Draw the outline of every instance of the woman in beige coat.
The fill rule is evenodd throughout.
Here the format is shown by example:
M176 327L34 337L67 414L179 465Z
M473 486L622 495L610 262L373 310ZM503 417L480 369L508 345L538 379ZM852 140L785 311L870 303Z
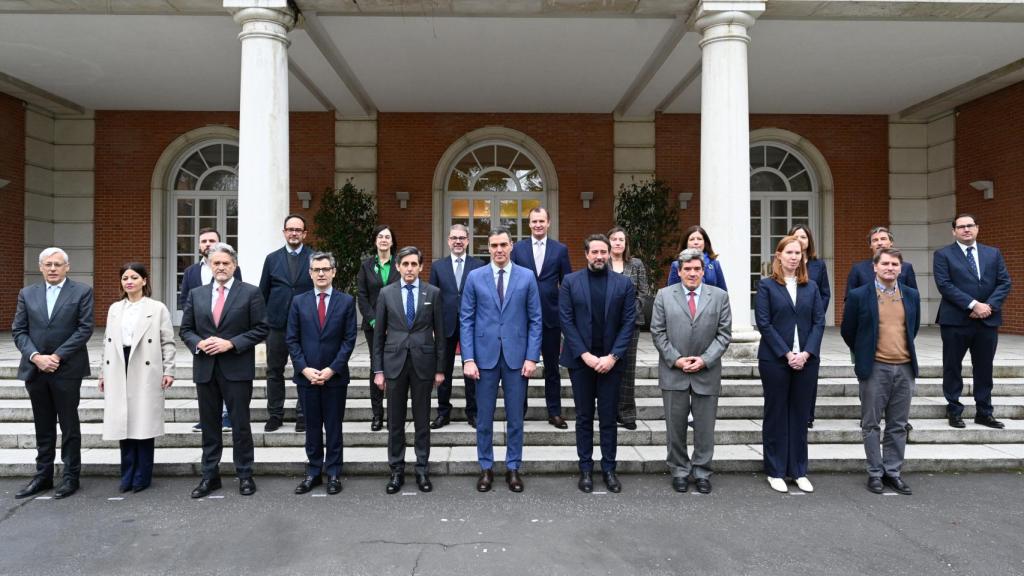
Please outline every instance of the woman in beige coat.
M121 452L121 492L145 490L151 483L154 459L154 437L164 434L164 391L172 385L176 351L169 311L164 304L150 298L151 289L148 283L148 272L143 264L130 263L121 268L121 299L110 306L108 313L99 388L104 395L103 439L119 440Z

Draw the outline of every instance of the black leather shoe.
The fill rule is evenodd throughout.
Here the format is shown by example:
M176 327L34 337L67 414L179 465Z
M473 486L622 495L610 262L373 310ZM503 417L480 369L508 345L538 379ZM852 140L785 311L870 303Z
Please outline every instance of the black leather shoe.
M428 474L424 473L423 474L417 473L415 476L416 482L418 487L421 492L432 492L433 487Z
M710 494L712 490L712 486L710 480L707 478L697 478L695 481L695 485L698 493L703 494Z
M518 470L510 470L506 472L506 481L510 491L517 493L523 492L524 488L523 482Z
M913 427L911 423L908 422L905 427L906 432L909 433L912 431L913 431Z
M609 492L616 493L621 492L622 486L616 475L615 471L609 471L602 473L603 480Z
M812 420L807 422L807 429L813 429L814 427L814 421Z
M191 497L196 499L205 497L215 490L222 489L222 481L218 476L217 478L207 479L202 479L196 488L191 492Z
M149 487L149 485L137 485L132 487L132 492L135 493L139 493L139 492L143 491Z
M382 430L383 426L383 416L373 416L371 421L371 425L370 427L371 431L378 431Z
M450 417L446 416L442 416L438 415L433 421L431 421L429 425L431 429L438 429L450 424Z
M306 476L294 490L295 494L305 494L311 491L313 488L322 484L322 477L318 475L316 476Z
M340 477L336 476L332 476L328 478L327 485L327 494L332 495L338 494L343 490L342 485Z
M55 491L54 495L54 499L62 499L70 496L76 492L80 488L79 480L75 479L65 479Z
M688 477L672 477L672 486L675 491L681 493L685 493L688 491L689 479Z
M394 494L400 491L404 483L404 473L400 472L392 472L389 480L386 486L386 494Z
M249 477L250 478L239 479L239 491L240 495L244 496L248 496L253 495L256 491L256 485L253 478Z
M908 495L912 495L912 489L899 477L884 475L881 480L883 484L890 487L899 494Z
M958 428L965 428L965 423L960 415L948 415L948 422L951 427Z
M635 421L629 421L631 422L623 421L619 421L618 424L624 428L631 431L637 429L637 425Z
M561 429L567 429L568 425L567 423L561 415L549 416L548 423L556 428Z
M981 425L991 428L996 429L1001 429L1005 428L1005 424L1001 422L996 419L991 415L977 415L974 419L974 423Z
M884 490L881 478L873 477L869 477L867 481L867 489L871 492L875 494L882 494Z
M264 432L272 432L277 430L281 428L283 424L282 419L275 416L271 416L267 421L264 426Z
M477 425L476 417L474 416L467 416L467 422L469 426L475 429L476 429Z
M21 499L33 496L39 493L53 488L53 483L52 479L46 479L38 477L35 477L22 489L16 493L15 498L17 499Z
M306 428L305 420L303 419L297 419L295 425L295 432L305 432Z
M578 486L579 490L585 493L591 493L593 490L593 484L592 471L586 470L580 472L580 476L578 482Z
M487 492L491 490L493 481L493 469L486 469L481 471L476 486L477 491L482 492Z
M132 490L133 489L132 485L119 485L119 492L122 493L126 493Z

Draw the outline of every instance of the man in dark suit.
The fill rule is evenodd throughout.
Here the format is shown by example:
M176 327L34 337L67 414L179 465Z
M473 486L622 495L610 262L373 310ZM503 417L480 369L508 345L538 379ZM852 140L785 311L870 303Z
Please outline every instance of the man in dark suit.
M226 403L231 414L234 463L241 495L252 495L257 489L252 477L254 456L249 407L255 373L255 346L266 338L267 330L264 300L257 287L234 279L233 275L237 265L237 255L230 245L219 243L209 249L208 258L214 273L214 281L211 286L199 286L189 293L180 328L180 337L193 355L193 378L197 391L203 443L202 479L191 495L195 498L202 498L221 487L219 466L223 445L219 427L222 403Z
M269 416L263 430L273 432L283 425L285 392L284 371L288 356L288 347L285 341L289 309L294 296L312 290L313 282L307 272L312 252L311 248L303 244L306 234L306 221L301 215L292 214L285 218L283 232L287 244L266 256L259 285L267 310L267 323L269 330L266 341L267 377L267 407ZM303 417L303 404L301 394L296 402L296 432L305 430L305 421Z
M348 362L354 349L357 333L355 303L351 296L333 289L332 283L336 273L336 260L331 253L315 252L310 258L309 272L315 289L296 296L290 305L286 339L294 369L293 380L304 403L306 420L305 447L308 461L305 477L295 489L295 494L305 494L322 483L322 474L328 474L327 494L337 494L342 490L341 477L343 462L343 437L342 430L348 385L350 380ZM326 433L326 459L324 435Z
M388 419L388 443L390 478L386 488L388 494L398 493L404 483L405 465L405 428L407 399L412 396L412 411L415 425L416 481L420 491L429 492L433 489L429 476L430 429L429 422L431 390L444 380L445 334L440 292L438 288L420 281L419 274L422 269L422 255L418 248L410 246L400 249L396 256L402 281L382 287L376 306L372 367L375 385L387 394Z
M483 261L466 253L469 240L468 228L461 224L456 224L450 227L448 241L451 256L435 260L432 264L428 283L440 288L446 335L444 380L437 390L438 408L436 417L429 426L435 430L449 424L452 406L450 399L452 390L454 362L460 335L459 311L465 278L472 270L486 265ZM464 377L466 400L466 415L468 424L475 428L476 422L476 404L475 381Z
M943 391L948 404L947 415L950 426L962 429L965 425L962 418L964 407L959 400L963 388L962 360L969 349L971 356L974 384L973 389L976 408L975 423L998 429L1005 427L1003 423L994 418L991 398L993 383L993 364L998 338L998 328L1002 322L1002 306L1011 289L1011 281L1000 249L978 243L976 239L979 229L976 219L970 214L960 214L952 221L952 233L956 242L936 251L933 260L933 276L941 298L936 321L939 325L943 348Z
M609 261L611 248L608 237L597 233L584 240L587 269L566 275L561 285L559 300L561 329L565 339L560 362L569 369L576 412L576 440L580 469L579 490L588 493L593 491L593 427L595 399L599 418L602 478L608 490L614 493L621 492L621 483L616 476L617 412L623 365L618 359L625 357L631 341L635 323L636 303L635 289L631 280L624 276L610 271Z
M90 372L87 344L93 332L94 324L93 312L94 302L92 287L67 279L69 260L65 251L55 246L42 251L39 257L39 268L45 282L24 287L19 293L12 328L12 336L21 355L17 378L24 381L31 401L37 446L36 473L30 482L14 496L19 499L31 496L53 487L53 482L58 420L60 425L62 441L63 480L53 496L59 500L71 495L78 490L81 465L81 439L78 412L81 382Z
M511 258L514 263L533 272L539 288L543 323L543 331L541 348L544 366L545 400L550 424L561 429L567 428L567 424L561 414L561 404L559 360L561 345L561 336L558 297L560 285L565 275L572 273L567 246L548 237L550 219L548 211L542 207L535 207L529 214L532 238L520 240L513 247Z
M498 227L491 230L488 239L488 248L491 259L490 265L476 269L467 276L460 310L461 334L460 342L466 378L477 379L477 453L481 471L476 487L481 492L490 491L493 480L493 425L499 382L502 386L506 419L506 481L511 492L523 492L524 486L519 471L522 457L524 412L526 392L526 379L532 374L540 355L542 325L540 299L537 283L529 270L510 262L511 238L507 229Z
M855 263L849 272L846 290L848 296L850 291L860 286L873 284L876 277L873 258L869 258ZM894 237L887 227L877 226L869 230L868 242L873 256L883 249L893 247ZM900 284L917 290L915 271L911 263L904 261L901 266L899 277Z

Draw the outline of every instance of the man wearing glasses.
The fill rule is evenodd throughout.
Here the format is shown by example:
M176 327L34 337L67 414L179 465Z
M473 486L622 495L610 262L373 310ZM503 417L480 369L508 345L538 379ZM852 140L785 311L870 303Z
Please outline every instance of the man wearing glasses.
M444 381L438 388L437 394L438 404L437 415L430 425L432 429L441 428L450 423L452 382L454 362L460 336L459 312L464 281L469 272L485 265L483 261L468 254L467 249L470 238L467 227L459 223L450 227L447 243L450 250L450 256L436 260L432 264L428 283L440 288L446 341L444 368ZM464 378L466 401L466 418L471 427L476 428L476 405L475 380Z
M952 222L952 232L955 242L936 251L933 260L934 279L941 298L936 321L939 325L943 349L943 389L947 404L948 425L955 428L965 428L962 416L964 406L959 400L963 388L962 362L965 355L970 349L974 380L973 391L976 408L974 423L1000 430L1005 425L994 418L991 397L993 382L993 362L997 345L998 329L1002 322L1001 308L1011 289L1011 280L1002 254L998 248L980 244L976 240L979 229L975 217L970 214L960 214Z

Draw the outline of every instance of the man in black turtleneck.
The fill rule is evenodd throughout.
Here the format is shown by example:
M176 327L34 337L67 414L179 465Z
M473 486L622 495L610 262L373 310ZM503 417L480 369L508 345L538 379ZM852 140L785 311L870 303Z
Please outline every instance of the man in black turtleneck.
M609 270L610 243L604 235L590 235L585 241L585 252L588 268L565 276L560 289L559 302L561 328L564 338L560 364L569 369L576 411L576 438L580 470L579 489L584 492L593 491L593 422L596 402L600 426L601 465L603 479L610 492L621 492L621 485L615 473L617 438L616 420L619 391L622 375L622 364L617 361L625 355L631 339L635 321L635 290L629 278Z

